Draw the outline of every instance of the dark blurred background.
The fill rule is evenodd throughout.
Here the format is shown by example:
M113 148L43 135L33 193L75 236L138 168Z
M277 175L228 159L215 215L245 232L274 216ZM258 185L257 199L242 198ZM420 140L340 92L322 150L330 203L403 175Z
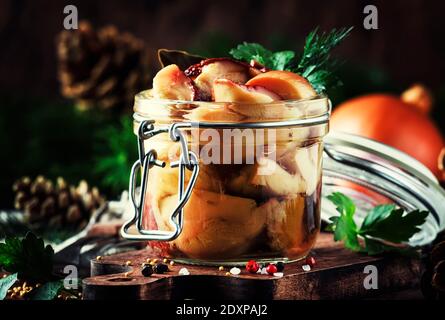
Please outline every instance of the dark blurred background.
M88 20L94 28L100 28L110 24L142 40L148 53L149 68L153 73L158 67L155 54L158 48L178 48L209 56L227 55L227 51L241 41L259 42L271 49L300 49L307 34L317 26L322 30L351 26L355 27L353 33L334 53L345 62L338 72L345 85L330 94L335 103L368 92L390 92L398 94L414 82L422 82L431 89L437 102L432 117L445 131L445 80L445 44L443 37L445 30L445 2L416 0L372 1L347 0L331 1L262 0L188 1L168 0L98 1L0 0L0 125L2 132L0 139L1 155L0 208L12 207L14 203L11 187L14 180L24 175L34 176L42 174L52 178L63 176L72 184L84 179L99 187L109 198L116 197L126 184L128 169L135 156L135 147L129 124L131 104L127 111L115 113L105 110L79 111L75 102L62 96L57 71L56 36L63 28L63 8L70 3L78 7L80 20ZM376 5L379 11L379 30L363 29L363 8L370 3Z

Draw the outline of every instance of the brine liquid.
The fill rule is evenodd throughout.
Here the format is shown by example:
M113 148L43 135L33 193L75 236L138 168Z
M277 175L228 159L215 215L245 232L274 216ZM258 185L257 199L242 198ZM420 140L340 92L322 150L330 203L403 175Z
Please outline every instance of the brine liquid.
M256 158L254 163L232 164L199 164L199 175L191 195L183 210L183 228L179 238L169 242L150 242L150 246L159 250L163 256L200 263L229 263L244 262L250 259L278 261L292 261L304 257L313 246L320 227L321 160L322 144L320 140L308 141L286 141L277 144L271 156ZM166 168L152 167L149 172L143 224L146 229L171 230L170 217L178 205L178 168L164 167ZM179 154L169 146L178 146L162 141L153 147L158 151L159 159L171 163L171 156ZM185 184L190 180L191 172L186 169ZM284 139L289 131L283 130L280 135Z
M149 245L159 251L160 255L191 263L210 264L230 264L243 263L251 259L259 261L293 261L305 257L314 244L320 228L320 196L321 180L310 196L303 193L285 196L273 196L264 193L264 190L249 190L247 185L240 189L238 195L233 195L228 181L233 177L226 171L220 169L220 173L226 174L226 181L217 176L212 179L198 182L184 210L184 227L182 233L176 240L169 242L150 241ZM144 224L146 228L155 229L171 230L168 221L169 216L178 203L177 194L166 196L160 200L158 192L149 193L147 197ZM154 175L153 179L157 182L167 183L168 178ZM209 184L213 190L209 192ZM176 181L174 176L170 181ZM247 193L252 198L247 198Z

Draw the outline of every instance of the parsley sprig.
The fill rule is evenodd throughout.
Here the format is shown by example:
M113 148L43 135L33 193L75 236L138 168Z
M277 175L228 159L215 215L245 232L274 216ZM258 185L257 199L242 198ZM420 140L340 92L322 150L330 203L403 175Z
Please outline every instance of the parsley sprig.
M407 251L406 248L388 244L386 243L399 244L406 242L415 234L420 231L420 227L426 220L429 212L416 210L408 213L392 204L379 205L373 208L366 216L360 227L358 227L353 218L356 211L356 207L352 200L342 193L336 192L327 197L335 206L340 215L330 218L331 223L327 228L334 232L334 241L343 241L345 247L353 251L366 253L370 255L374 255L390 251ZM361 243L360 239L364 240Z
M236 59L249 62L254 60L270 69L291 71L299 74L307 79L318 93L326 92L327 88L332 88L341 84L340 80L333 74L338 65L338 61L331 58L331 51L352 32L352 28L333 29L328 33L324 32L320 34L317 28L307 36L302 55L298 57L295 52L289 50L285 51L273 52L256 43L249 43L245 42L230 50L230 54Z
M0 279L0 300L6 299L9 289L19 281L28 281L32 283L41 283L42 285L33 289L30 294L23 296L27 299L36 300L51 300L57 297L58 293L70 297L77 297L78 291L64 287L64 280L53 273L53 267L54 249L49 245L45 245L43 239L36 236L29 231L23 239L16 237L10 237L6 238L4 243L0 243L0 270L3 269L11 274ZM75 280L79 283L79 278Z
M352 30L352 27L347 29L345 28L339 30L333 29L331 32L327 33L318 34L318 29L314 30L307 36L302 56L297 66L290 65L291 70L302 75L304 77L313 85L315 90L320 93L326 91L327 88L334 87L341 85L341 81L335 76L334 72L338 66L338 60L331 58L331 51L337 46L349 35Z
M245 42L230 50L230 53L235 59L242 60L249 62L252 60L254 60L259 63L268 68L275 70L285 70L289 64L295 57L295 52L291 51L285 51L273 52L267 49L261 45L257 43L249 43Z
M53 248L49 245L45 246L43 240L37 237L29 231L24 239L20 239L15 237L6 239L4 243L0 243L0 267L11 273L18 273L18 278L40 282L38 281L44 282L50 280L52 277L53 265L53 259L54 253Z

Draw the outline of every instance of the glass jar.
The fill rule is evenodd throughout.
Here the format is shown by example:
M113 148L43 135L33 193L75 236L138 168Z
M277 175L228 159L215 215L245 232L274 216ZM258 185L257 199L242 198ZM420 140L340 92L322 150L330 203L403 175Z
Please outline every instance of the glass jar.
M211 264L242 264L251 259L262 262L275 261L293 261L305 257L315 243L320 227L321 189L323 138L328 131L330 104L326 96L317 96L311 99L294 101L281 101L265 104L225 103L190 101L175 101L154 99L149 90L136 95L134 110L134 127L139 143L139 157L132 169L130 192L135 209L135 218L123 226L123 235L128 239L149 240L149 246L159 251L160 255L188 263ZM128 231L132 224L136 224L137 232ZM140 188L136 186L141 171Z
M325 197L334 192L341 192L351 198L356 205L355 218L357 225L361 225L367 213L376 205L392 203L408 212L415 210L422 210L430 212L425 223L420 227L420 231L411 238L408 244L414 247L426 245L430 243L436 238L437 234L445 229L445 191L431 171L421 163L403 152L373 140L354 135L337 132L331 132L324 138L323 173L322 219L328 221L333 216L338 214L333 204Z

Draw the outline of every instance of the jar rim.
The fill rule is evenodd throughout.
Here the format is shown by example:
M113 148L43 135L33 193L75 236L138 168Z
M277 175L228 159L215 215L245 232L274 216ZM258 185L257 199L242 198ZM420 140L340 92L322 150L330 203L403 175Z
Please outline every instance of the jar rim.
M282 100L265 103L233 102L189 101L162 99L156 98L151 95L151 90L145 90L136 95L134 106L134 118L137 122L144 119L151 119L160 122L181 122L188 121L204 123L230 123L230 124L283 122L290 121L305 121L316 124L318 118L322 118L324 123L329 120L331 111L331 103L327 96L323 94L319 94L309 98L288 100Z
M280 105L284 103L288 104L297 103L301 103L310 101L323 100L328 99L327 95L323 93L312 96L307 98L297 99L279 100L271 102L263 103L239 102L223 102L205 101L181 100L167 99L155 98L151 93L152 89L147 89L136 94L135 99L135 106L139 101L146 100L154 101L157 103L167 105L175 104L176 105L185 105L196 104L214 106L221 105L219 106L224 106L230 103L234 103L242 105Z

